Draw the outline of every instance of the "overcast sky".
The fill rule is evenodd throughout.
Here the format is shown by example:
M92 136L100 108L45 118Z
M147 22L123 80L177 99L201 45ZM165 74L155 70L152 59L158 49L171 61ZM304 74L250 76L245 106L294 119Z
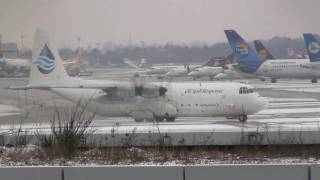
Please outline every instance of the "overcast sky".
M0 33L4 42L14 41L20 43L21 34L25 35L25 44L30 47L34 30L38 27L42 28L53 34L58 47L75 47L79 36L83 39L80 44L84 45L108 42L125 45L131 40L133 44L139 44L142 40L146 44L163 44L167 42L187 44L197 42L205 42L211 44L221 41L227 41L222 30L227 29L235 29L247 39L266 39L276 36L298 37L304 32L320 33L320 17L319 13L320 5L320 0L0 0Z

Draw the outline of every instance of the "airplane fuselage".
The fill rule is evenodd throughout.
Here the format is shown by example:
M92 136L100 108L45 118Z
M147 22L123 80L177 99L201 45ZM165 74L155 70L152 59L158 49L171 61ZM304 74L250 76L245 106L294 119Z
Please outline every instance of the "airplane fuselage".
M189 76L196 77L201 77L205 76L209 77L213 77L220 73L222 73L223 69L222 67L217 67L203 66L205 67L200 67L195 69L188 74Z
M256 72L255 74L263 76L266 76L276 78L302 78L300 79L309 78L319 78L320 76L320 71L315 69L310 68L310 60L308 59L294 59L286 60L288 59L283 60L277 59L279 60L268 60L264 62Z
M320 70L315 68L313 68L312 64L309 59L278 59L276 60L268 60L263 62L257 69L253 74L259 76L275 78L290 78L305 79L320 78Z
M253 114L265 107L265 103L257 93L251 91L251 93L239 93L240 87L248 87L248 89L253 89L249 86L236 83L169 83L162 85L168 89L164 96L159 96L151 98L140 97L134 96L134 93L130 93L116 97L109 97L103 90L91 89L84 89L52 88L53 92L70 100L76 103L80 99L85 99L90 101L88 108L91 112L96 112L100 115L112 117L125 116L129 116L138 119L151 119L155 116L160 116L181 117L186 116L191 117L236 116L242 114Z

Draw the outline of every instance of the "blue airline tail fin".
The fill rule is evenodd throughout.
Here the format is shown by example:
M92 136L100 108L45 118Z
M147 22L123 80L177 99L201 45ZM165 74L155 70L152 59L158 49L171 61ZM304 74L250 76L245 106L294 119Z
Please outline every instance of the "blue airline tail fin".
M311 62L315 62L320 61L320 47L319 42L315 37L313 34L309 33L305 33L303 34L306 47L307 51L309 57Z
M267 60L274 59L275 59L273 55L270 52L262 43L260 40L256 40L255 39L254 44L256 50L259 54L261 56Z
M2 42L0 38L0 58L3 58L3 53L2 46Z
M239 64L240 70L246 73L254 73L260 66L265 60L254 50L249 46L249 45L236 31L232 30L225 30L226 35L235 58L238 64Z

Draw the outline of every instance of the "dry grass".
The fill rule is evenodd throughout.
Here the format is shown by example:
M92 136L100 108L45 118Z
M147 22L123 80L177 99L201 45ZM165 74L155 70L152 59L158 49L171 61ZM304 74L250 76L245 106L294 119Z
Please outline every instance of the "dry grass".
M283 146L226 146L194 147L183 147L161 148L148 147L148 148L133 147L119 148L78 148L70 158L66 159L60 154L58 154L53 150L48 152L48 149L36 148L29 150L21 148L12 148L6 151L1 151L1 159L0 163L4 164L4 161L18 164L29 165L53 164L54 165L69 165L68 162L73 162L76 164L106 164L110 165L117 164L155 164L166 164L171 162L175 162L179 164L191 165L196 164L210 162L240 163L243 162L263 162L268 160L266 159L290 158L305 159L312 158L316 160L320 158L320 145L308 145L304 146L292 145L287 145Z
M39 132L37 134L41 146L49 156L58 157L70 158L73 156L75 156L79 147L86 142L86 138L91 134L92 134L94 130L89 128L95 116L95 113L90 113L86 111L87 107L91 100L84 101L80 100L70 109L60 109L56 106L55 111L50 121L51 127L51 131L50 135L43 135L43 133Z

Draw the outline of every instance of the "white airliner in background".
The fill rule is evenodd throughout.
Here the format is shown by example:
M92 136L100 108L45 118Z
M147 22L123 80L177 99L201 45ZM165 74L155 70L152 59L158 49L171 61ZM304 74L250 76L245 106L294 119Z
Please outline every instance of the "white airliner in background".
M139 64L132 62L130 59L126 58L125 57L124 62L128 67L137 69L141 68L145 68L147 67L147 63L145 58L143 58L141 59Z
M188 73L188 75L194 78L194 79L196 78L205 77L209 77L210 79L211 80L217 76L218 74L223 72L223 67L217 67L203 66L205 67L200 67L195 69Z
M310 68L311 63L309 59L281 59L267 60L263 58L255 51L251 48L248 44L236 31L232 30L224 30L233 53L238 64L236 70L239 70L244 73L256 75L258 77L267 77L271 78L271 82L276 82L276 79L281 78L311 79L311 83L317 83L317 80L320 76L320 70Z
M6 72L8 76L15 76L15 74L20 73L25 76L28 75L30 68L30 63L28 59L16 59L0 58L0 63L1 71L5 71Z
M181 117L185 116L192 117L198 117L231 116L238 117L240 121L245 122L247 119L247 115L253 114L265 108L267 103L264 98L259 96L258 92L254 92L253 87L245 84L224 82L220 83L213 82L209 83L195 82L180 83L168 82L152 82L144 83L137 81L128 81L124 82L118 81L105 81L85 80L68 76L63 66L62 61L54 44L50 41L47 33L41 30L37 30L35 34L32 62L29 85L17 87L10 87L10 89L36 89L47 90L57 94L73 102L88 100L88 110L101 115L112 117L129 116L135 119L136 122L147 121L156 121L160 122L166 120L169 122L174 121L176 117Z
M219 62L217 62L218 60L214 58L213 58L209 60L204 64L200 65L188 65L180 66L169 71L166 75L168 77L181 77L190 76L194 79L204 77L209 77L211 81L217 74L224 72L223 71L223 67L219 65Z
M0 50L0 66L2 74L2 75L9 76L14 76L18 73L20 73L24 76L27 76L29 72L30 66L30 61L27 59L20 59L22 58L15 59L11 59L3 57L3 54L1 48ZM6 73L6 75L4 74L2 73ZM1 47L1 44L0 46Z

